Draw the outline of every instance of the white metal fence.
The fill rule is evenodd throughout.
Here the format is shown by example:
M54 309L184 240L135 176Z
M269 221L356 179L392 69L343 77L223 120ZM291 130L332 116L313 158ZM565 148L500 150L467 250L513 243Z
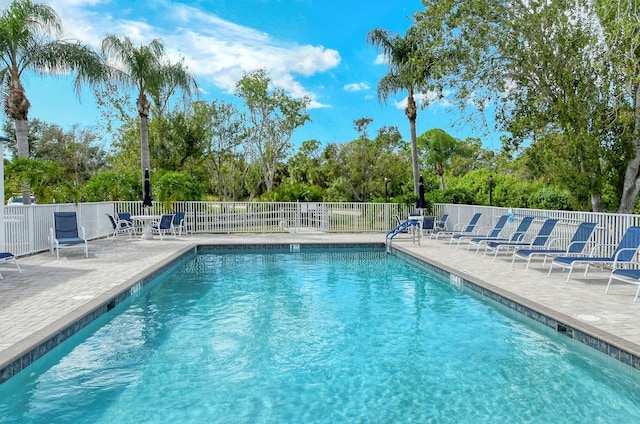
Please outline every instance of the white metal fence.
M5 249L19 256L48 250L50 246L49 236L53 221L53 211L77 211L79 225L85 228L87 239L103 238L112 233L112 226L106 215L129 211L132 215L159 215L184 210L187 233L265 233L288 232L297 233L317 231L326 232L384 232L395 226L395 216L408 216L409 206L385 203L316 203L262 202L178 202L169 206L157 202L150 208L143 209L140 202L99 202L95 203L18 206L4 206L5 224Z
M77 211L79 225L85 227L87 239L103 238L112 232L112 226L106 215L125 211L135 215L147 214L158 215L175 211L185 211L187 231L193 233L269 233L286 232L299 233L315 231L348 233L367 232L378 232L383 233L396 226L396 215L403 219L415 209L411 206L385 203L330 203L264 202L177 202L170 207L156 202L152 208L143 209L140 202L99 202L95 203L19 206L4 206L5 226L5 248L19 256L48 250L50 228L53 224L53 211ZM533 216L537 218L532 228L532 232L536 231L544 218L551 217L561 220L554 231L553 237L570 237L581 222L588 221L598 223L592 244L616 244L629 226L640 225L640 215L521 209L512 209L516 219L511 225L517 225L518 217ZM444 212L450 215L448 227L466 224L474 213L481 212L480 226L487 230L491 228L499 216L507 213L507 208L466 205L438 204L435 208L435 216L440 217Z
M601 246L602 248L598 255L610 255L628 227L640 225L640 215L628 214L601 213L528 209L522 208L513 208L514 222L510 223L511 228L517 226L519 219L525 216L532 216L536 218L530 229L529 234L533 237L546 218L555 218L559 220L555 228L551 238L558 238L569 239L573 234L577 226L582 222L592 222L597 224L596 229L590 243L590 247ZM465 225L475 213L483 213L478 224L487 231L492 228L500 216L508 213L509 208L490 207L467 205L437 204L435 208L437 216L447 213L449 214L448 227L452 229L454 225Z

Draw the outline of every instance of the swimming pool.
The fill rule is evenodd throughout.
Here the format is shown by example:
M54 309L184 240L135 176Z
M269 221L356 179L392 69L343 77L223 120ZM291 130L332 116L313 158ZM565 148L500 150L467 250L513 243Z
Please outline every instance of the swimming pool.
M0 422L109 422L332 422L596 422L631 421L640 414L640 381L636 370L621 366L567 338L504 313L491 302L455 288L445 278L380 250L338 250L294 253L266 253L200 254L180 265L174 274L165 275L42 359L0 387Z

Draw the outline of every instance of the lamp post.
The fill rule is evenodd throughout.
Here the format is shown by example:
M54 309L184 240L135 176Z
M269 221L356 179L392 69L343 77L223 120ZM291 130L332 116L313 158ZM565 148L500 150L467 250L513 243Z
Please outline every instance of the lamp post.
M388 185L389 179L386 177L384 177L385 187L385 203L388 203Z
M489 205L492 206L492 202L493 184L493 177L490 173L489 180Z

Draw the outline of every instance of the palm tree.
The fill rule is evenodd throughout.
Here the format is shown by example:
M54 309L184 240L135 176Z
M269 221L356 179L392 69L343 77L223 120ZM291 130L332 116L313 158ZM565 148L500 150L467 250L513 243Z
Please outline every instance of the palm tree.
M165 48L160 40L155 39L148 45L135 46L128 37L119 37L111 34L103 39L101 46L102 51L105 56L114 62L108 79L123 88L134 88L138 94L136 105L140 119L141 149L141 173L144 179L144 169L150 169L150 157L148 136L151 105L148 99L148 95L154 100L155 110L159 113L166 108L166 99L174 94L178 89L182 90L183 95L190 96L197 89L197 85L193 77L187 72L186 68L182 63L174 64L164 60Z
M24 0L13 0L0 14L0 60L3 66L0 70L0 80L5 91L5 112L14 122L15 127L18 157L28 158L30 154L28 139L28 114L30 105L20 78L26 70L42 74L63 74L76 71L77 76L73 87L79 96L82 84L86 82L93 84L99 81L103 71L102 63L98 54L88 47L77 42L61 40L62 27L60 19L54 10L47 5ZM31 196L29 186L23 182L21 186L23 202L30 203Z
M403 90L408 92L407 104L405 112L410 124L410 128L414 191L417 196L418 188L419 175L416 127L417 107L414 96L418 88L424 84L427 73L423 67L416 64L421 62L417 60L420 46L419 38L413 29L409 28L404 38L396 33L384 29L376 28L368 33L367 42L382 50L389 68L387 74L382 77L378 84L378 97L380 101L386 102L391 95Z

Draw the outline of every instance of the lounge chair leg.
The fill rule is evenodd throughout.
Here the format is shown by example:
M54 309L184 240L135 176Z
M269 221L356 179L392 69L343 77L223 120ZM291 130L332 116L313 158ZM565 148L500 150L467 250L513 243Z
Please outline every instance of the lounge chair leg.
M612 281L612 275L611 275L608 282L605 292L605 294L607 294L610 287L610 285ZM639 285L639 289L640 291L640 287ZM637 298L637 295L636 296ZM635 300L634 301L635 303Z
M530 255L527 261L526 267L525 268L525 272L527 272L530 264L531 258L531 257Z
M565 283L568 283L572 273L573 269L573 263L569 270L567 277L565 281Z
M634 299L634 303L636 303L638 296L640 293L640 285L638 285L638 288L635 295Z

